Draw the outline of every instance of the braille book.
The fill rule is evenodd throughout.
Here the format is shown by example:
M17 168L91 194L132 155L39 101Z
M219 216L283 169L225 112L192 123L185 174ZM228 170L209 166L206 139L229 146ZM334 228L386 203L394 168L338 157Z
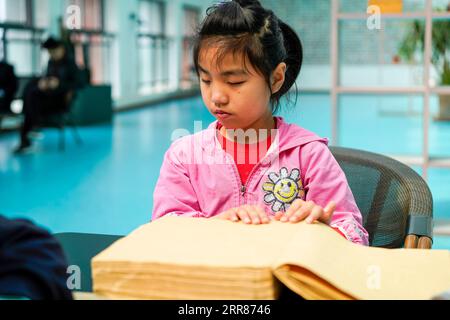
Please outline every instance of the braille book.
M100 296L115 299L176 299L237 300L278 299L282 288L287 288L306 299L429 299L450 288L450 251L410 249L387 249L361 246L348 241L329 227L321 223L309 224L303 222L294 224L272 221L268 224L252 225L216 219L164 217L139 228L126 237L119 240L92 259L92 268L94 292Z

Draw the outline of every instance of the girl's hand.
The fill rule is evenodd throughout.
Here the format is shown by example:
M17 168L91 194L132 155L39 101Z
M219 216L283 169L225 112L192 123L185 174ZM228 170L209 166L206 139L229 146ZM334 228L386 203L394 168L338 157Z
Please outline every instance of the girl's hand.
M59 87L59 79L55 77L50 77L48 80L48 87L53 90Z
M241 207L233 208L229 209L214 217L215 218L233 221L234 222L242 221L247 224L266 224L270 222L270 220L267 214L261 207L257 206L246 205Z
M316 204L312 201L308 201L306 202L300 199L296 199L284 214L284 212L278 212L275 216L275 220L278 220L282 222L287 222L296 223L302 221L306 219L306 222L310 224L316 221L320 221L328 225L329 225L336 206L336 204L332 201L324 208Z
M48 79L46 78L41 78L38 82L38 87L40 91L46 91L48 88L49 87L48 83Z

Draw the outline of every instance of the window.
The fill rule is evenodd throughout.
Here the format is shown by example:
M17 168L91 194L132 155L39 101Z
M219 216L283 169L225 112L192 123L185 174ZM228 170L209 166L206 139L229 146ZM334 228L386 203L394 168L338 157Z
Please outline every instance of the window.
M0 59L3 59L14 65L16 72L19 76L30 76L40 73L42 69L42 54L40 46L44 32L44 30L39 28L40 26L45 27L45 19L38 20L40 24L38 27L35 22L36 11L33 12L33 6L36 6L36 2L40 5L49 0L0 0ZM48 12L45 6L39 10L43 13Z
M76 62L79 67L85 68L89 71L91 84L112 84L114 97L118 97L120 94L119 90L118 79L115 75L118 71L117 47L116 47L114 34L106 32L105 28L104 13L107 9L108 2L100 0L66 0L66 6L75 5L80 8L81 18L81 29L68 30L68 35L72 43Z
M33 11L34 13L33 18L34 26L38 28L48 28L50 24L49 9L49 2L53 0L33 0Z
M37 74L41 71L41 65L40 60L41 56L40 49L40 39L33 35L33 31L8 29L6 37L6 55L8 62L15 66L15 70L18 75L27 76Z
M31 1L25 0L0 0L0 23L7 23L30 24L30 21L27 20L29 17L27 5L28 7Z
M139 72L139 91L142 95L167 89L169 82L169 78L168 59L171 42L166 36L165 27L165 7L164 3L156 1L141 0L139 3L139 29L138 40Z
M198 80L194 70L193 61L193 43L195 34L199 24L200 16L200 11L195 8L184 7L184 32L183 36L182 53L182 65L181 63L182 70L181 74L182 76L180 86L182 88L189 88L194 84L198 82Z
M164 19L165 15L165 8L164 3L155 1L141 0L139 3L139 22L140 26L139 29L140 33L155 34L165 34L165 23Z
M81 29L88 30L103 30L103 1L99 0L65 0L66 4L65 8L71 5L78 6L80 8L81 18Z

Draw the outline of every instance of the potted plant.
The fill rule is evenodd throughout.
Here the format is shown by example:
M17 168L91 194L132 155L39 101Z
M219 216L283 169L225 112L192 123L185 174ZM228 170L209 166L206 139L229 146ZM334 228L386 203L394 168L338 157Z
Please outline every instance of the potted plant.
M431 61L439 75L439 86L450 86L450 19L433 21L432 34L432 52ZM413 62L418 53L424 53L425 27L425 22L416 20L411 22L411 26L400 44L398 52L399 56L409 62ZM436 120L450 120L450 95L439 94L439 113L436 118ZM446 10L437 10L443 12L447 11L450 12L450 2Z

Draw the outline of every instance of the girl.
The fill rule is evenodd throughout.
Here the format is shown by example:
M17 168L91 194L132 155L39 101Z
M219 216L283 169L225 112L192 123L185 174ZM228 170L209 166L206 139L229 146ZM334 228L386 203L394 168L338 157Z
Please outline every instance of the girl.
M207 16L201 26L194 49L194 63L201 82L202 97L207 108L217 119L205 131L176 140L166 153L154 193L153 220L168 215L227 219L251 224L268 223L273 219L288 223L320 221L329 225L353 243L368 245L368 234L362 226L362 218L343 172L327 147L327 140L298 126L286 123L283 118L273 116L279 105L279 100L294 84L300 72L302 61L302 48L300 40L293 30L255 0L235 0L220 3L208 9Z

